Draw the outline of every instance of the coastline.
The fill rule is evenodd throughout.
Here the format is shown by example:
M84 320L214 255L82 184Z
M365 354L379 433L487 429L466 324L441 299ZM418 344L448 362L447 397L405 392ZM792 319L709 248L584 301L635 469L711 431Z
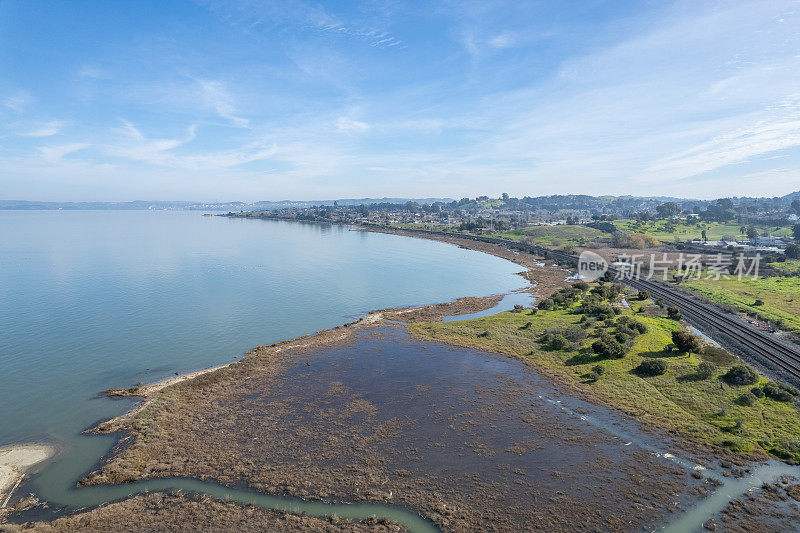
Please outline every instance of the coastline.
M50 445L42 444L25 443L8 446L0 448L0 511L4 509L24 477L37 465L53 457L57 452L56 448Z
M480 297L460 297L453 301L414 307L385 309L370 311L363 317L353 322L264 346L258 346L246 352L246 356L236 361L183 374L140 386L126 389L109 389L100 392L110 397L141 397L143 402L126 412L87 429L84 433L110 432L124 421L129 420L151 406L158 393L169 387L190 381L244 362L253 355L261 355L268 350L275 355L288 348L299 349L311 347L312 342L321 346L329 343L332 339L327 336L333 331L342 334L341 340L360 326L374 325L383 320L408 322L437 321L447 316L455 316L489 309L499 302L504 295L491 295ZM355 231L382 233L437 241L488 254L513 262L526 270L517 273L530 284L519 292L527 292L544 299L557 289L567 283L564 269L546 265L543 258L511 250L503 246L454 236L419 233L404 230L361 226L355 226ZM309 339L311 343L303 344L299 343Z
M259 373L265 363L279 365L288 358L300 359L296 355L302 356L301 363L315 352L338 345L345 345L357 331L370 327L437 321L443 317L469 313L492 308L503 296L495 295L479 298L460 298L456 301L424 306L373 311L356 321L266 346L259 346L247 352L247 356L238 361L169 378L139 387L133 392L129 389L117 389L120 395L144 397L142 403L130 411L100 424L89 430L100 433L110 433L116 431L138 433L136 416L150 407L160 408L158 401L163 400L170 394L180 395L182 391L190 391L194 388L205 388L209 397L223 397L218 391L250 379ZM508 259L527 269L519 274L535 284L523 290L545 297L558 287L569 284L568 276L563 268L547 265L535 256L506 249L498 245L447 237L442 239L430 238ZM524 361L555 386L564 388L566 393L594 404L613 408L626 417L632 415L589 394L586 390L572 382L535 364ZM119 471L119 464L114 464L119 452L118 447L104 463L80 483L87 485L99 485L136 480L123 478L109 479L103 472L104 467ZM713 450L690 439L681 439L683 451L693 455L704 456L721 450ZM294 495L304 499L329 499L333 494L307 492ZM283 489L262 484L253 484L254 489L268 493ZM384 501L385 496L365 493L358 498L367 501ZM643 428L649 431L658 430L645 421L639 420ZM520 359L512 354L501 352L494 353L512 359ZM429 237L400 231L400 235L425 238ZM425 517L437 516L436 512L426 509ZM158 470L151 470L149 475L159 477ZM130 435L122 438L118 445L129 439ZM382 334L378 331L368 334L373 336ZM472 347L490 353L494 351ZM284 354L279 362L277 354Z

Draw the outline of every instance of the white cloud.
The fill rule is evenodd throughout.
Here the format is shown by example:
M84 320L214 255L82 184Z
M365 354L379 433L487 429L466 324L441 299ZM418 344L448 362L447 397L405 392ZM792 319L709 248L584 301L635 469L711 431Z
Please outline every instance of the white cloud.
M22 112L33 100L32 96L27 91L22 91L13 95L7 96L3 101L4 106L17 112Z
M249 127L249 120L236 115L236 109L234 103L233 98L227 90L222 82L210 80L198 80L197 81L202 89L205 100L215 111L219 116L229 121L238 127L245 128Z
M353 132L362 132L366 131L370 129L369 125L363 122L354 120L348 117L342 116L337 121L337 127L340 131Z
M90 144L84 143L69 143L69 144L46 146L39 147L38 149L44 159L51 160L57 160L68 154L81 150L90 146Z
M31 126L29 128L21 130L18 135L25 137L46 137L56 135L60 132L63 126L63 123L59 121L52 121Z

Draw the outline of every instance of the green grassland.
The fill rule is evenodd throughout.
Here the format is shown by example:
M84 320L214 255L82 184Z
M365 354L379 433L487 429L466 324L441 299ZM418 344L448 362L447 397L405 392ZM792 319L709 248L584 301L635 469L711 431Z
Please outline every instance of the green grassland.
M755 279L745 278L741 280L737 278L716 280L710 279L689 280L682 283L682 286L716 303L732 306L741 311L751 313L757 313L759 317L773 321L787 329L800 332L800 278L796 277L772 276ZM761 300L764 305L754 305L757 300ZM779 265L782 263L775 263L771 265Z
M643 233L654 237L665 243L670 243L676 240L683 241L701 238L704 229L708 240L721 240L723 236L731 236L738 237L741 233L741 225L736 223L727 223L699 221L691 223L677 219L672 220L642 221L623 219L612 222L621 231L636 233ZM787 226L778 227L772 226L756 226L761 234L768 229L773 236L782 237L791 236L791 228Z
M564 245L583 246L594 244L598 239L609 238L610 234L597 229L579 225L559 225L555 226L532 226L506 232L493 234L492 236L520 241L526 239L533 243L538 245L559 247Z
M785 276L800 276L800 260L787 260L783 262L779 262L769 263L769 267L774 270L780 275Z
M677 322L656 316L635 315L636 319L647 326L648 331L636 337L633 345L625 358L601 360L588 348L606 326L600 322L588 329L589 335L576 349L557 350L546 347L539 339L544 332L552 328L564 328L578 324L583 315L574 313L573 308L537 312L534 316L527 312L505 312L490 317L461 321L410 325L412 336L497 352L517 357L555 375L568 378L571 383L608 405L619 408L639 419L664 429L673 429L700 441L710 442L740 452L763 451L779 455L794 461L800 461L800 414L793 402L780 402L767 398L760 399L752 406L740 405L738 398L752 386L730 386L720 377L735 360L729 353L723 358L715 357L714 362L719 365L716 375L708 379L698 378L698 366L703 357L697 354L683 354L669 349L672 331L682 327ZM662 359L670 365L666 374L653 377L642 377L634 370L642 361L653 358ZM606 371L595 381L590 373L599 363ZM625 311L622 316L634 316L633 311Z

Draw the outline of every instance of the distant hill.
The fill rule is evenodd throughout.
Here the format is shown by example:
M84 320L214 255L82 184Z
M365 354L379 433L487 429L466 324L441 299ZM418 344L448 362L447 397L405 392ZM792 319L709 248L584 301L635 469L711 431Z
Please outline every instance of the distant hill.
M404 203L411 201L423 204L431 204L435 202L452 202L450 198L429 198L419 199L397 198L363 198L361 199L350 199L307 201L293 201L289 200L279 201L239 202L201 202L179 201L141 201L119 202L49 202L6 200L0 200L0 210L201 210L210 211L273 210L291 207L331 206L336 205L346 206L381 203Z

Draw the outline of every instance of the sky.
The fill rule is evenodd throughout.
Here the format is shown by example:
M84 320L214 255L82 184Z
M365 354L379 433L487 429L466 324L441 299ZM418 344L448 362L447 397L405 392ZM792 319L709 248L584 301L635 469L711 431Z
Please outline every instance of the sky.
M661 195L700 198L727 196L778 196L800 189L800 1L610 1L381 0L313 2L304 0L88 1L0 0L0 199L56 201L103 201L148 200L243 201L364 197L443 197L569 194Z

